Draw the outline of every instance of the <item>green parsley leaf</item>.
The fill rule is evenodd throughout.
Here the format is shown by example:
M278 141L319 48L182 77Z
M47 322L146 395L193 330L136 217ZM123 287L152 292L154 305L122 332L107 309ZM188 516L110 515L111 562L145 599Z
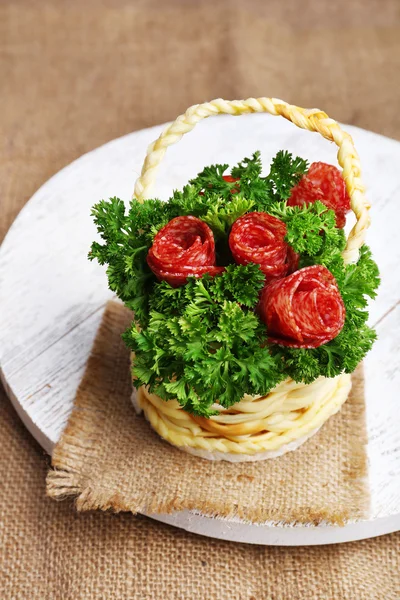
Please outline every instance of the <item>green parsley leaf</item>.
M228 204L221 198L215 198L215 202L210 206L206 214L202 218L211 228L216 236L220 238L226 238L228 235L231 227L236 220L243 215L251 210L254 205L254 201L250 199L245 199L240 192L240 194L235 194Z
M124 340L135 353L136 357L133 373L139 384L146 384L155 394L161 391L165 399L176 398L186 410L202 416L210 416L214 410L212 406L216 401L226 407L238 402L245 393L264 394L284 378L279 363L263 345L266 334L265 327L253 309L264 281L264 276L257 265L230 265L225 273L213 278L207 275L200 279L191 278L183 288L171 288L164 282L155 284L150 303L151 308L148 326L145 331L138 332L133 325L124 335Z
M279 151L272 161L270 172L266 180L269 185L270 195L274 200L287 200L290 195L291 189L299 182L301 178L308 170L308 162L300 157L293 158L292 154L287 151Z
M89 260L97 259L100 264L108 264L107 273L110 289L116 293L135 314L138 321L142 324L146 323L148 312L148 297L155 278L146 263L146 255L151 242L146 236L151 223L141 222L140 229L133 230L131 212L126 216L124 203L119 198L112 198L107 202L103 200L93 207L92 214L99 233L104 243L94 242L89 253ZM158 211L158 201L153 201L152 212ZM131 211L135 209L132 203Z

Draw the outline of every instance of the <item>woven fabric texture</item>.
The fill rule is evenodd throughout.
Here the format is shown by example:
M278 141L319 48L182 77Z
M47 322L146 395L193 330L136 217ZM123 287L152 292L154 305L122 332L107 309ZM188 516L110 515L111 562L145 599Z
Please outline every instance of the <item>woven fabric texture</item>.
M198 536L140 517L134 517L128 513L74 512L72 502L57 502L45 497L45 477L48 461L43 452L29 435L3 395L0 401L0 437L3 449L1 465L0 510L0 597L5 600L124 600L128 598L139 600L397 600L400 596L400 533L365 541L321 547L288 548L253 546L220 541Z

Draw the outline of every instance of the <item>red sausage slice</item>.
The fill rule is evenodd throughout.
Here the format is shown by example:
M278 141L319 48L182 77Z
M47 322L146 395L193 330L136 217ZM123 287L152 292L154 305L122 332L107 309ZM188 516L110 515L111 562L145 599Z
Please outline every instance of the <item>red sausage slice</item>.
M288 201L288 205L293 206L300 206L314 202L318 200L325 204L328 208L334 210L336 215L336 223L338 227L344 227L346 220L345 214L350 210L350 198L347 192L345 182L339 169L332 165L321 162L316 162L311 164L308 172L292 190L291 195Z
M158 279L167 281L173 288L185 284L188 276L201 277L205 272L214 275L223 272L224 268L215 266L215 245L213 233L206 223L193 216L180 216L173 219L156 234L153 244L148 253L147 263Z
M235 262L239 264L247 264L251 262L258 264L266 276L267 281L284 276L297 268L298 256L285 241L287 230L285 224L277 218L262 212L252 212L245 215L236 220L232 227L229 239L229 245Z
M261 293L258 311L261 318L267 326L270 342L295 348L315 348L324 344L336 337L343 327L345 319L345 307L335 279L328 269L321 265L314 265L302 269L284 278L266 285Z

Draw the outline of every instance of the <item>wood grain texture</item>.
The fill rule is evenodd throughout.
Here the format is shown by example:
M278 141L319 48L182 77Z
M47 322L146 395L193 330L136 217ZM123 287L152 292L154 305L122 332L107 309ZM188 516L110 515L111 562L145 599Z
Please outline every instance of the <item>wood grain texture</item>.
M110 297L103 269L87 260L87 251L96 233L90 218L90 207L98 198L116 195L128 199L146 147L159 133L162 126L138 132L113 141L84 156L49 180L32 198L13 225L2 247L0 257L0 276L6 284L0 297L0 340L2 368L11 396L36 429L39 441L50 451L65 425L106 300ZM371 506L371 522L400 514L400 440L397 407L397 391L400 385L398 343L400 330L399 273L396 264L400 259L400 251L394 243L388 252L387 240L396 240L398 208L394 200L398 185L397 162L400 158L400 143L356 128L350 128L361 157L373 210L372 225L368 237L382 272L382 288L378 299L371 307L371 324L377 324L379 340L365 362L366 392L369 447ZM240 119L225 117L207 121L170 151L160 170L159 184L154 193L163 198L202 168L205 163L223 159L231 164L256 149L261 149L265 165L280 146L313 160L335 161L335 148L317 136L297 129L283 120L265 115L254 115ZM379 180L373 175L379 164ZM51 210L57 201L57 211Z

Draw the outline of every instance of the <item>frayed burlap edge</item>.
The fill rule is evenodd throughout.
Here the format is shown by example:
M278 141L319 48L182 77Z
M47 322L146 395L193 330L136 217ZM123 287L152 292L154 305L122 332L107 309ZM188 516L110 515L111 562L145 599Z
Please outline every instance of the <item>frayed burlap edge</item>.
M81 469L84 457L91 454L103 435L106 415L104 409L104 397L95 394L91 388L89 407L87 388L93 386L93 374L100 369L106 369L113 374L113 381L118 381L118 373L124 373L129 367L129 354L121 346L120 334L130 323L133 315L118 303L110 302L107 307L94 344L83 379L80 385L74 407L62 436L53 453L52 462L53 469L47 475L47 496L59 500L73 497L78 511L96 510L153 514L167 514L187 510L206 516L257 524L268 523L287 526L332 524L342 526L347 522L367 517L370 501L366 485L367 475L365 408L363 393L354 394L352 401L344 405L353 425L349 446L350 450L345 466L348 482L354 492L353 496L357 501L336 506L334 513L329 509L314 510L307 506L292 510L287 514L264 506L252 507L250 512L247 507L229 500L216 503L215 499L183 498L174 490L152 489L127 498L122 492L104 486L100 491L89 474L85 474ZM353 381L353 388L363 389L362 367ZM156 436L144 418L135 416L148 435ZM238 481L243 481L243 489L246 493L246 477L250 482L251 477L241 472L237 475ZM109 391L111 397L114 390L111 384ZM190 460L203 460L190 456Z

